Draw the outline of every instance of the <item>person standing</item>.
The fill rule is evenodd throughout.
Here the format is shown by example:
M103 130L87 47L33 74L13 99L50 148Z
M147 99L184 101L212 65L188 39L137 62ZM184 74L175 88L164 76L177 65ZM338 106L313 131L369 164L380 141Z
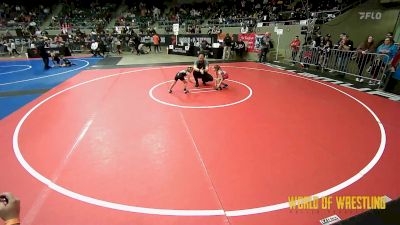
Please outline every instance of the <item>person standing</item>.
M321 48L322 54L320 56L320 60L319 64L324 68L327 66L328 60L331 54L331 49L333 48L333 44L331 40L330 39L331 35L329 34L327 34L323 39L323 43L322 50Z
M149 34L145 34L147 35L144 37L145 46L148 47L150 53L151 51L151 38Z
M158 33L154 33L153 37L151 38L153 38L154 52L154 53L158 53L156 52L160 53L160 45L159 47L160 41L160 37L156 34Z
M43 61L44 65L44 69L47 70L51 68L49 65L49 55L46 50L45 45L46 45L45 40L46 39L42 40L39 44L37 49L38 49L39 54L41 57Z
M391 76L389 76L388 81L385 86L383 91L392 92L392 94L395 90L395 88L399 82L400 78L400 50L398 50L396 55L393 59L391 65ZM398 94L400 93L395 93Z
M344 35L343 36L341 41L340 41L338 49L339 51L338 63L339 71L342 74L338 75L342 78L344 77L347 72L348 66L349 63L351 58L351 53L348 51L353 51L354 47L353 41L348 38L350 37L346 34Z
M292 53L292 58L293 64L296 60L296 58L298 54L301 43L299 39L299 36L296 36L295 39L294 38L290 44L290 46Z
M398 48L394 43L393 39L389 38L384 39L384 43L377 48L376 53L380 54L384 54L385 56L377 58L374 62L371 69L371 73L372 79L376 80L381 70L387 66L392 60L397 53L398 49ZM379 83L372 80L370 80L369 85L375 85Z
M261 40L261 44L260 42L261 47L261 51L259 57L259 61L260 63L265 62L263 63L267 62L267 55L269 51L270 47L271 37L270 39L271 34L270 32L266 32L264 36Z
M364 81L363 76L363 72L365 67L372 59L373 55L367 53L374 53L376 48L375 45L374 40L372 36L368 36L366 40L358 46L357 51L357 56L356 61L358 66L359 72L359 77L356 78L356 81L361 82L363 82Z
M14 41L15 40L11 40L10 47L10 55L14 57L14 53L18 55L21 55L19 54L21 53L17 52L16 48L16 45Z
M245 25L241 27L241 33L244 34L248 33L249 29L247 25Z
M224 41L223 58L223 60L231 58L230 57L231 50L232 44L232 39L229 34L230 33L227 33L223 41Z
M135 49L137 53L138 56L140 54L139 49L139 45L141 44L141 40L140 36L136 33L134 33L133 36L133 42Z
M238 39L235 44L235 49L236 55L240 57L241 58L243 58L243 54L245 50L245 46L246 47L244 42L243 41L243 40L238 38Z
M116 47L118 55L122 54L121 47L121 42L119 38L117 38L116 43Z
M96 55L99 54L99 50L98 47L99 49L99 44L96 40L92 40L91 47L91 53L93 54L93 58L94 57L98 56Z

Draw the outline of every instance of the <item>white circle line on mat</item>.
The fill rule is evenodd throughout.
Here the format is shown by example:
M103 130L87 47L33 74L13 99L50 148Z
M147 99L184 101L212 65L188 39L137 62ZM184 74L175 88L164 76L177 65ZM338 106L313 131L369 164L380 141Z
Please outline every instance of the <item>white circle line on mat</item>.
M27 68L11 71L5 72L1 72L0 75L15 73L20 72L31 69L32 67L33 66L23 64L19 65L10 65L0 66L1 67L21 67L23 66Z
M19 133L23 124L32 112L49 100L65 92L80 86L96 81L120 75L163 68L173 68L182 66L174 66L170 67L163 67L142 69L117 73L100 77L77 84L57 92L41 101L30 109L21 119L18 123L14 131L13 138L13 146L14 152L19 162L25 170L38 180L46 185L53 190L58 192L66 196L88 203L112 209L131 212L148 214L178 216L222 216L224 215L229 217L250 215L264 213L284 209L289 207L289 203L287 202L259 207L226 211L221 209L200 210L168 209L161 209L144 207L127 205L106 201L86 196L80 194L67 189L56 184L42 175L30 166L23 157L18 143ZM381 134L379 147L376 154L368 164L356 174L345 181L335 186L328 189L312 195L321 198L332 194L345 188L359 180L375 166L381 157L384 151L386 143L386 135L384 127L375 113L363 102L349 94L339 89L325 83L285 72L263 69L247 67L229 66L223 66L229 68L246 69L264 71L287 75L317 83L333 89L349 97L362 106L371 114L377 123Z
M46 78L51 77L62 75L70 72L82 69L88 66L89 64L90 63L86 60L80 59L69 59L71 60L75 60L85 62L85 65L84 65L80 67L65 71L58 73L43 76L27 79L10 82L2 83L0 83L0 86L2 86L14 84L25 82L42 79Z
M202 106L188 106L175 104L166 102L159 99L154 96L153 91L158 87L166 83L172 82L171 81L171 80L160 83L152 87L149 91L149 96L155 101L161 104L162 104L175 107L183 108L200 109L204 109L217 108L226 107L238 104L243 102L247 100L252 96L253 92L251 88L247 85L238 81L233 80L229 79L228 81L236 83L241 85L247 88L249 92L249 94L244 98L238 101L230 103L218 105ZM201 93L201 89L196 89L200 91L195 92L191 93ZM215 91L217 90L212 90Z

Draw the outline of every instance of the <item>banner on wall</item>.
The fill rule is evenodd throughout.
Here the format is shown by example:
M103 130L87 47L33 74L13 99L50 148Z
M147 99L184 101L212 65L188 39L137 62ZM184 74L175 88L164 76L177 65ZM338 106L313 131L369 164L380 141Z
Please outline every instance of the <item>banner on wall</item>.
M246 44L248 52L254 52L255 43L255 39L256 35L255 33L248 33L244 34L239 34L238 36L239 40L242 40Z
M244 41L247 47L248 52L260 52L261 48L261 41L264 36L263 34L249 33L245 34L239 34L238 37L239 39Z
M205 40L210 44L217 42L216 37L216 35L198 34L182 34L178 36L178 41L177 43L182 45L187 44L198 42L200 43L204 40Z

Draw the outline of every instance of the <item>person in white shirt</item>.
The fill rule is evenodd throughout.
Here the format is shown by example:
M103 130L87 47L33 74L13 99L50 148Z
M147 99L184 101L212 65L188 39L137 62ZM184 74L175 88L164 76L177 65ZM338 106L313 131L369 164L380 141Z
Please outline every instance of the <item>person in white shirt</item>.
M38 37L39 37L43 36L40 34L42 33L39 29L35 31L35 35Z
M15 53L19 55L21 54L17 52L15 43L12 39L11 41L10 46L10 55L13 56L14 56L14 52Z
M156 7L154 5L153 12L153 18L157 20L159 19L160 14L160 10Z
M119 55L122 54L121 47L121 42L119 38L117 38L116 42L115 45L116 43L117 52Z
M241 33L243 34L248 33L248 26L246 25L241 28Z
M145 50L145 45L142 43L140 43L138 47L138 55L143 54L148 54L149 52Z
M98 49L99 45L98 42L94 40L92 40L91 47L91 54L92 52L93 56L97 56L98 53L99 55L99 47Z

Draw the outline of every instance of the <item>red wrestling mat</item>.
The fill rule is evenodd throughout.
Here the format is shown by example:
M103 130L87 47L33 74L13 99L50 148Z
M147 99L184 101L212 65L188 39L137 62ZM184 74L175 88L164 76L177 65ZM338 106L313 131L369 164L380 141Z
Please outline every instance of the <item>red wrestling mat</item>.
M183 94L183 84L179 81L171 95L167 91L174 74L185 66L84 71L50 91L2 121L0 138L2 159L1 190L14 192L22 201L22 219L25 224L216 224L318 224L320 219L336 214L344 219L362 211L293 211L284 206L289 196L321 194L350 195L386 195L392 198L399 197L399 181L393 172L400 169L398 161L400 126L398 118L400 107L398 103L331 84L311 80L289 73L254 63L232 63L221 66L230 73L229 88L216 92L211 85L194 88L193 83L189 83L190 94Z

